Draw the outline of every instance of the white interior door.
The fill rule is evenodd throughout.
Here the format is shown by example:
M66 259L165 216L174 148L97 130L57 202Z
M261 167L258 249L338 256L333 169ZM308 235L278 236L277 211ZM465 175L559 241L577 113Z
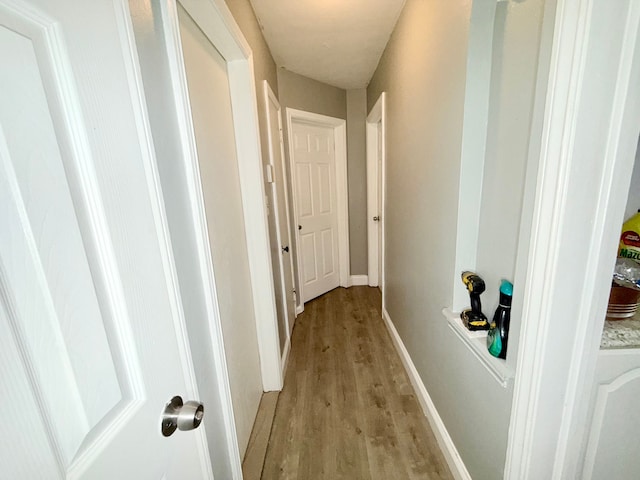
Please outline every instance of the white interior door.
M293 329L296 314L295 310L296 296L293 280L294 276L293 269L290 216L287 189L287 176L284 164L284 149L282 133L281 107L277 99L266 81L264 85L269 139L269 161L273 174L271 186L273 194L273 210L277 226L278 247L277 256L279 260L281 277L276 280L281 283L282 301L287 323L287 333L289 337Z
M152 159L146 147L134 66L127 4L123 1L1 0L0 9L0 177L0 269L0 393L13 413L5 416L0 437L1 477L15 479L46 478L103 479L126 478L212 478L203 431L177 432L167 439L160 434L160 415L165 403L176 394L188 399L196 394L176 296L173 290L171 263Z
M383 263L383 238L382 240L383 232L382 222L384 221L383 214L383 141L382 122L378 122L376 125L377 133L377 205L377 235L378 239L377 244L377 286L382 287Z
M385 123L386 96L383 92L372 108L367 118L366 127L367 167L367 209L368 219L367 223L368 251L368 284L372 287L383 287L384 267L383 243L384 231L384 193Z
M283 274L284 269L283 258L283 244L280 239L277 214L278 205L275 197L276 193L275 185L266 185L265 191L267 214L269 233L269 240L272 272L274 288L274 297L276 309L278 333L279 349L281 364L282 369L282 360L285 350L288 337L288 327L289 323L286 305L286 295ZM275 176L274 170L270 168L267 175ZM266 167L272 167L269 162Z
M302 287L303 303L336 288L340 285L336 175L334 131L331 127L295 121L292 124L291 138L297 208L298 242Z
M231 100L227 62L183 6L178 4L179 25L198 160L213 269L217 278L216 291L224 340L240 455L244 455L263 391L262 386L248 251Z

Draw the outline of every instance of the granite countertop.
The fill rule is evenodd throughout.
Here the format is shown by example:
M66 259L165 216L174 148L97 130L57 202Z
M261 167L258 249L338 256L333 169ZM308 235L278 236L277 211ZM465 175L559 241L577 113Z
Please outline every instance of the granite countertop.
M603 331L601 342L601 349L632 348L640 348L640 312L633 317L628 319L612 321L606 320Z

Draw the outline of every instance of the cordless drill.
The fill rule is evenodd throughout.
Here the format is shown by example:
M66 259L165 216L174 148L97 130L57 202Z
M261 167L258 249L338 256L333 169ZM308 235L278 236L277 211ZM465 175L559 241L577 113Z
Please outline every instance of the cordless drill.
M480 276L473 272L466 271L462 273L462 280L469 292L471 305L471 309L465 309L460 316L464 324L469 331L485 330L489 330L490 326L486 316L482 313L480 296L485 290L485 283Z

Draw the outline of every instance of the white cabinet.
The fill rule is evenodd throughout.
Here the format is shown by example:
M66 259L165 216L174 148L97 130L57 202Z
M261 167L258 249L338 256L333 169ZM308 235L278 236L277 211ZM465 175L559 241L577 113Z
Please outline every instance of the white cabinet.
M591 399L592 405L591 425L589 431L584 460L583 479L596 479L609 478L618 480L637 479L640 471L640 410L637 405L640 398L640 348L616 350L601 350L598 360L596 379Z

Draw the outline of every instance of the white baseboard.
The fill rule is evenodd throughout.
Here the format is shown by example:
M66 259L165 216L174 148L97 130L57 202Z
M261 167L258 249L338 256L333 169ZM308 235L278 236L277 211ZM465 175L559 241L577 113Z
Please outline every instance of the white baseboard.
M418 373L416 368L387 311L383 308L382 315L390 335L401 358L414 389L423 411L429 422L451 471L456 480L471 480L471 477L452 440L443 422Z
M303 304L299 306L296 306L296 316L301 314L304 310L304 304Z
M350 278L350 283L349 281L350 286L364 286L368 285L368 275L351 275Z
M284 379L288 363L291 344L291 337L288 337L285 343L284 348L284 349L281 360L282 378L284 383Z

